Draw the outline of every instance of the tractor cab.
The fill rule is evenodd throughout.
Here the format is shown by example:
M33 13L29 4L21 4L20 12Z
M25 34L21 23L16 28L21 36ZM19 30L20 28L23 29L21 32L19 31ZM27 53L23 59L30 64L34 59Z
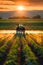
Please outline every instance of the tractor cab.
M21 24L19 24L16 29L16 34L20 36L23 35L25 36L25 27Z

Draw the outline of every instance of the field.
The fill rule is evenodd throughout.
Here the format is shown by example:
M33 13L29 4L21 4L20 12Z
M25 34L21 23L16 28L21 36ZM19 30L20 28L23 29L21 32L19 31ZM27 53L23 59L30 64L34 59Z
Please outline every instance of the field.
M43 34L40 33L40 34L26 34L25 37L23 36L20 37L17 35L14 34L14 33L4 33L2 34L2 33L0 33L0 65L43 65ZM39 37L40 37L40 38ZM40 39L40 40L39 40Z
M2 19L2 21L0 18L0 65L43 65L43 19L5 19L7 20ZM19 34L15 33L16 29L19 24L23 24L25 28L25 33L24 32L25 36L24 37L23 32L21 35L21 31L18 33ZM27 30L29 32L26 33Z
M23 24L24 25L26 30L43 30L43 19L5 19L7 20L3 19L0 19L0 31L1 29L5 29L9 30L7 29L12 30L16 29L17 25L19 24Z

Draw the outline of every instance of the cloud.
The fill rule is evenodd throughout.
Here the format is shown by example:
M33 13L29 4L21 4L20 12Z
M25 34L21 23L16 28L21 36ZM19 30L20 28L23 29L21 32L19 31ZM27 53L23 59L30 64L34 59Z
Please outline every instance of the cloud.
M15 1L15 0L0 0L0 11L14 11L17 10L17 7L18 5L23 5L25 7L25 10L43 10L43 2L40 2L39 0L36 0L34 1L34 0L26 0L24 1L24 0L21 1L21 0L19 1L17 0ZM42 0L41 1L42 1ZM37 1L37 2L36 1ZM38 1L39 1L39 2ZM34 3L35 2L35 3Z
M7 1L1 0L0 3L0 5L15 5L15 2L11 1Z
M43 0L11 0L9 1L15 2L16 5L20 4L29 5L27 6L31 5L29 6L33 5L31 6L43 5Z
M40 5L38 6L42 5L41 6L43 5L43 0L0 0L0 4L3 5L1 4L6 5L19 5L20 4L28 6L35 6Z
M43 2L43 0L10 0L11 1L18 2L16 1L28 2L36 2L34 3L39 2ZM8 0L8 1L9 1L9 0Z

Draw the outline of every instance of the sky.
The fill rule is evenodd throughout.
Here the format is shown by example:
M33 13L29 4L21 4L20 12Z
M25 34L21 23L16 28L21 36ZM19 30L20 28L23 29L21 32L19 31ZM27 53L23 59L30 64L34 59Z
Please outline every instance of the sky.
M24 17L24 15L27 16L31 16L39 14L40 15L43 17L43 0L0 0L0 17L5 17L3 16L7 17L12 16L18 15L17 16L22 14ZM18 6L23 6L25 11L26 12L21 11L23 12L18 11ZM15 13L15 11L16 11L16 12Z
M17 10L18 6L24 6L24 10L43 10L43 0L0 0L0 11L13 11Z
M40 15L42 19L43 17L43 11L41 10L39 11L25 11L24 14L20 14L15 11L16 12L12 11L2 12L1 10L0 14L0 18L1 17L5 19L11 17L12 17L16 16L14 17L19 16L24 16L32 18L33 16Z

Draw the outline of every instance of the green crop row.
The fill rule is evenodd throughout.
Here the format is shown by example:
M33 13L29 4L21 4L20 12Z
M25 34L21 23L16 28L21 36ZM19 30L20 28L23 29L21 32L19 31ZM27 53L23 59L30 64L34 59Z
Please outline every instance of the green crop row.
M24 37L22 37L22 41L23 49L22 47L23 53L23 54L25 57L25 64L23 65L39 65L37 61L38 59L34 54L28 45Z
M28 38L31 38L26 41L29 41L27 42L31 44L29 44L34 53L36 54L39 59L39 61L40 59L42 63L43 61L43 47L39 45L35 42L31 36Z
M9 45L11 45L11 39L13 38L7 38L6 43L5 41L3 46L1 46L0 51L0 64L4 63L5 59L6 59L7 53L9 50Z
M0 39L0 47L4 45L6 41L9 37L8 35L8 37L4 37Z
M19 38L20 37L16 37L15 41L13 41L13 44L9 53L7 57L7 59L5 63L3 64L6 65L18 65L18 50L19 44L18 46Z

